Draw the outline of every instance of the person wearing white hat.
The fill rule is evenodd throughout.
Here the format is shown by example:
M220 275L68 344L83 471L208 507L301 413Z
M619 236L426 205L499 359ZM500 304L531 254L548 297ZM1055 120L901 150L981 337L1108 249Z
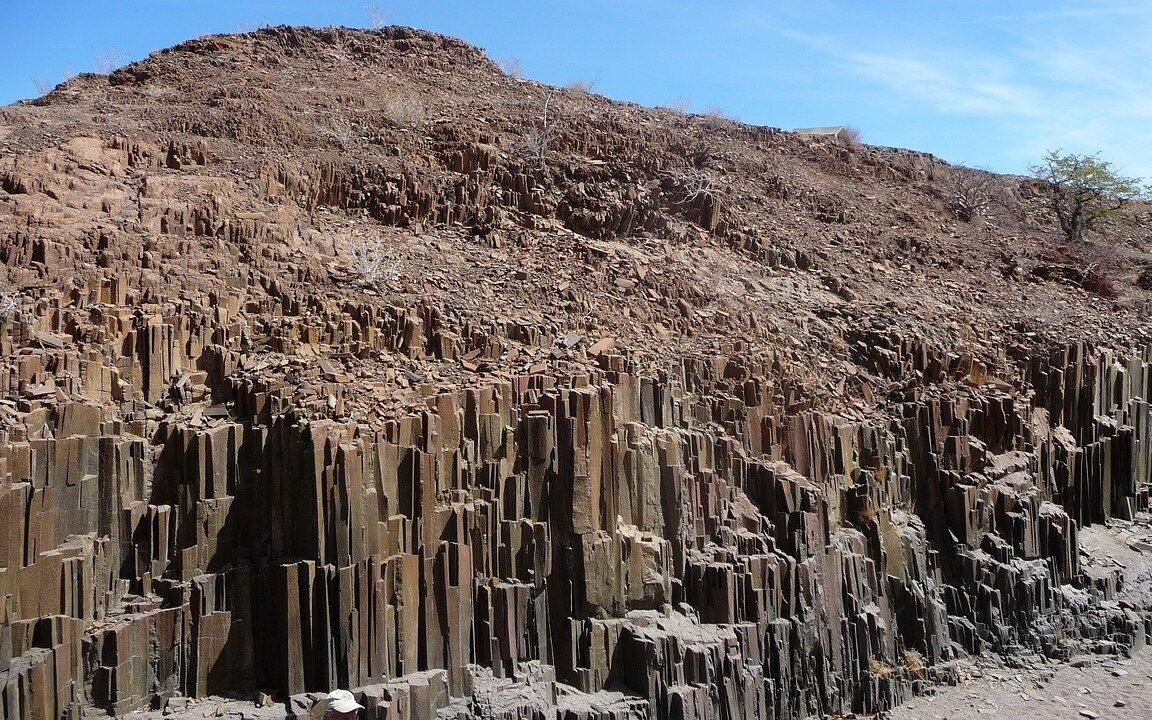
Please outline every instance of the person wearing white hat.
M330 691L323 702L324 711L323 720L356 720L363 706L357 703L351 691L341 689Z

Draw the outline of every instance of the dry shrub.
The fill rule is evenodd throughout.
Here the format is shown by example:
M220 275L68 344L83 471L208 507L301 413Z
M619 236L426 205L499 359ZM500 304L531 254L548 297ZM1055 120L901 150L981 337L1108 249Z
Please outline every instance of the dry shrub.
M19 296L13 292L0 293L0 319L8 320L14 317L20 313L20 305Z
M502 72L512 78L519 79L523 77L523 68L521 59L517 57L509 57L496 60Z
M395 126L405 127L417 125L423 121L426 115L426 109L422 101L413 95L403 93L387 97L381 103L380 107L383 118Z
M342 150L349 150L357 136L355 128L351 120L347 117L343 115L335 115L330 122L329 136L338 147Z
M1098 242L1086 242L1076 250L1075 254L1081 258L1081 274L1080 286L1085 290L1098 296L1111 299L1117 298L1121 295L1117 278L1123 274L1126 262L1126 258L1121 247L1115 244Z
M1000 202L1005 190L999 177L985 170L961 167L951 168L945 177L943 185L943 193L949 209L955 218L963 222L970 222L977 217L986 215L993 203Z
M738 118L717 106L710 106L705 108L702 114L707 124L714 127L730 123L740 122Z
M522 152L542 165L547 164L547 158L552 139L552 135L548 128L542 127L530 127L522 133L518 146Z
M697 168L679 168L668 172L667 175L680 197L680 202L684 204L694 204L703 200L716 200L721 192L715 183L706 172Z
M1122 295L1120 278L1125 276L1130 261L1119 246L1107 243L1086 242L1079 246L1065 245L1041 256L1022 248L1016 250L1014 256L1008 257L1008 271L1015 276L1065 284L1081 288L1100 297L1115 299Z
M574 80L566 85L564 89L577 94L593 94L594 83L584 80Z
M398 280L402 273L401 261L396 257L393 249L388 246L386 240L380 237L345 236L340 243L349 246L351 257L351 270L369 287L378 288L380 285Z
M524 129L519 142L519 149L522 153L535 160L543 167L547 164L547 159L553 143L559 136L557 125L559 120L567 116L565 109L561 107L554 91L549 91L545 96L542 102L541 111L536 123Z
M125 64L124 56L118 48L112 47L100 53L96 59L95 68L96 73L105 75L110 74L120 67Z

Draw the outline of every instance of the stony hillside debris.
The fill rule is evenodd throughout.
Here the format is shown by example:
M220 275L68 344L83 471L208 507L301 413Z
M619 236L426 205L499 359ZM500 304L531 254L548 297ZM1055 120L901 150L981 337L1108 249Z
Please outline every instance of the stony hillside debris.
M1149 508L1151 334L1127 306L1034 272L1001 274L1006 252L1043 246L1036 233L1002 234L951 220L932 187L944 164L921 154L856 146L581 96L581 110L564 115L544 165L515 150L539 89L501 74L475 47L417 30L274 29L194 40L101 78L79 77L41 100L0 110L0 263L20 309L0 322L0 552L0 701L8 718L72 717L92 709L120 715L152 708L181 717L238 712L255 717L303 717L329 688L352 687L371 717L784 718L881 711L955 675L956 660L982 654L1052 658L1141 647L1152 632L1148 608L1127 594L1124 574L1081 557L1080 532L1098 523L1136 520ZM427 119L393 123L364 83L401 87L419 96ZM372 282L349 237L384 238L403 270ZM332 105L360 106L341 150L308 113L332 117ZM203 73L235 73L246 81L201 87ZM92 97L117 108L93 117Z

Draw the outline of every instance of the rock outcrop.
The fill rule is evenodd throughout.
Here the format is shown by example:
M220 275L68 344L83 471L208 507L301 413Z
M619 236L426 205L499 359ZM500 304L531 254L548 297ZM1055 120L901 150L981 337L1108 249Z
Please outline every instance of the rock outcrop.
M949 226L925 188L944 164L909 152L825 145L775 130L624 106L570 91L554 147L522 153L516 124L533 123L536 85L500 76L473 47L403 27L370 32L276 28L245 36L199 39L103 77L85 77L0 115L0 253L11 288L0 331L0 616L0 702L6 718L77 718L91 707L118 715L149 708L180 714L192 697L258 698L251 717L304 716L326 689L353 687L372 718L787 718L883 710L950 676L950 660L983 652L1064 657L1074 645L1108 653L1152 640L1149 609L1115 601L1123 576L1079 563L1077 529L1148 511L1152 344L1132 308L1055 281L1000 275L985 236L1008 231ZM283 87L312 93L345 114L321 134ZM1021 295L1067 311L1025 328ZM367 283L363 253L396 266L394 279ZM403 110L372 105L370 89L403 88ZM189 90L200 64L217 68L220 91ZM225 82L250 64L249 86ZM453 92L472 103L450 113Z

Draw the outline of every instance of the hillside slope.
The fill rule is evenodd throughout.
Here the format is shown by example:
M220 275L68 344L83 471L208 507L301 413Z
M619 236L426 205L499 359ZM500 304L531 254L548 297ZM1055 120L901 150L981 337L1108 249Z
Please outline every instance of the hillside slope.
M268 695L268 717L305 713L313 692L356 686L374 717L785 717L884 710L928 681L949 681L954 658L980 652L1064 658L1084 648L1110 652L1142 645L1152 629L1146 607L1114 601L1124 573L1080 564L1077 528L1147 512L1149 480L1148 212L1081 247L1065 247L1043 210L1043 186L1003 177L1007 200L971 224L951 218L946 193L954 168L926 154L824 140L714 117L645 108L503 75L476 47L407 27L367 30L279 28L192 40L104 76L82 75L37 100L0 109L0 352L0 525L8 528L0 570L0 688L7 717L58 717L91 706L119 714L150 706L180 710L186 697Z

